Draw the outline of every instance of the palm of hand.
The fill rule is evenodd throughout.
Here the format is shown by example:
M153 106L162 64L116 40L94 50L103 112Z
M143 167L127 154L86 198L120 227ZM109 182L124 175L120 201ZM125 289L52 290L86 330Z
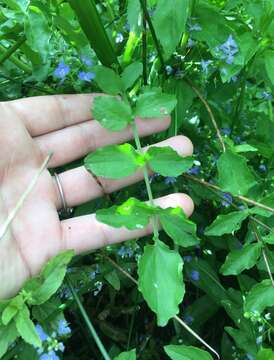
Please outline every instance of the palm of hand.
M112 143L121 143L132 137L131 128L118 133L110 133L104 129L94 120L90 120L90 105L93 95L70 95L66 96L37 97L0 104L0 136L1 144L0 169L0 229L8 216L39 169L50 150L54 154L50 162L51 167L63 165L83 156L97 147ZM15 217L4 237L0 239L0 299L12 296L18 291L27 278L38 273L44 263L53 256L66 249L73 249L77 252L98 248L106 244L117 242L144 235L151 231L151 226L143 230L129 231L125 229L113 229L97 222L94 215L83 216L59 222L58 209L62 206L55 181L48 170L44 170L34 188ZM59 174L68 206L74 206L102 195L102 189L95 180L82 166ZM192 200L185 194L174 194L157 200L160 206L181 206L188 215L193 211ZM162 120L157 119L149 121L137 120L138 132L143 136L164 130L169 125L169 118ZM170 145L182 155L190 155L192 151L192 144L187 138L180 136L165 141L162 145ZM142 173L137 174L122 180L112 181L100 179L107 193L142 179Z

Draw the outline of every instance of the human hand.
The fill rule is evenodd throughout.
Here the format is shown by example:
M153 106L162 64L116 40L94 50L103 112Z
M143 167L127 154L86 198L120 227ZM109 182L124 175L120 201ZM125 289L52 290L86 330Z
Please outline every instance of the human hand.
M63 165L84 156L95 149L108 144L121 143L133 137L130 127L120 132L110 132L102 128L97 121L91 119L90 108L93 95L64 95L36 97L0 103L0 142L1 146L0 167L0 229L8 216L41 166L48 154L54 152L48 166L52 168ZM130 231L124 228L116 229L97 222L94 214L60 221L57 211L63 206L56 182L48 170L44 170L32 191L12 222L6 235L0 239L0 299L12 296L18 291L27 278L38 273L44 263L63 250L74 249L76 253L99 248L106 245L146 235L152 231L150 225L145 229ZM108 180L100 178L101 187L87 170L82 166L59 174L67 205L71 207L75 206L119 189L142 179L142 172L138 172L134 175L120 180ZM156 204L162 207L180 206L188 216L193 212L193 202L186 194L173 194L156 200ZM136 119L139 135L144 136L166 129L169 125L170 118L147 120ZM183 136L177 136L164 141L160 145L171 146L182 156L192 155L193 146L189 139Z

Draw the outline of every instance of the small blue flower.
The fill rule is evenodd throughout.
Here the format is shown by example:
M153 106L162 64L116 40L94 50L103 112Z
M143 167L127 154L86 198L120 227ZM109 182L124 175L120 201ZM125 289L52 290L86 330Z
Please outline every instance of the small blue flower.
M122 245L118 251L117 254L122 258L128 257L132 257L134 253L132 249L130 248L128 248L123 245Z
M200 273L198 271L194 270L193 269L190 273L190 279L193 281L199 281L200 277Z
M208 72L208 68L209 66L212 62L212 60L202 60L200 64L202 68L202 70L207 76Z
M194 165L192 168L187 171L188 174L193 175L197 175L199 174L201 169L200 166Z
M62 352L64 352L65 348L64 344L61 342L59 343L58 344L58 350Z
M166 185L172 185L177 182L177 178L175 177L167 176L169 177L165 177L164 182Z
M256 344L258 345L262 344L263 340L263 338L264 337L260 336L256 338Z
M192 260L193 259L191 255L187 255L183 257L184 261L188 263L190 263Z
M92 66L93 64L92 60L91 60L87 57L83 55L81 55L80 58L83 63L88 66Z
M186 46L187 48L191 48L195 46L195 41L194 41L190 38L189 38Z
M159 173L155 173L149 177L149 182L152 183L156 178L160 176L160 174Z
M37 324L35 327L37 333L39 337L42 342L47 340L49 337L44 331L41 325Z
M195 24L189 24L189 29L190 33L192 31L202 31L202 30L201 26L197 23Z
M224 207L229 207L231 204L233 200L232 196L228 193L224 193L222 197L223 197L224 201L223 199L222 204Z
M86 72L82 71L80 73L79 71L78 77L80 80L89 82L95 78L95 73L90 72Z
M118 33L115 40L116 44L121 43L123 42L124 38L122 33Z
M59 356L57 356L55 352L52 350L47 353L42 354L39 358L39 360L60 360Z
M225 43L222 44L218 47L216 49L217 53L222 52L221 57L221 59L225 60L227 64L231 65L233 63L235 54L237 54L239 51L238 46L234 39L233 39L232 35L229 35L229 36Z
M267 169L266 165L262 164L260 164L258 168L259 171L263 173L267 171Z
M222 128L221 131L222 134L228 136L230 136L232 130L230 129L232 128L225 127L227 128Z
M63 80L64 80L66 76L70 71L70 67L67 65L66 65L62 60L58 65L56 69L54 70L53 74L54 76L62 79Z
M254 356L253 356L250 354L246 354L246 359L249 360L254 360Z
M263 91L261 94L261 98L265 100L271 101L273 97L272 94L266 91Z
M71 330L66 320L62 319L60 321L59 319L58 326L58 331L57 329L58 334L62 336L63 335L67 335L71 333Z
M194 318L190 315L186 315L184 318L185 323L189 325L194 321Z
M167 65L165 68L165 70L167 74L167 75L171 75L173 72L173 68L171 66Z

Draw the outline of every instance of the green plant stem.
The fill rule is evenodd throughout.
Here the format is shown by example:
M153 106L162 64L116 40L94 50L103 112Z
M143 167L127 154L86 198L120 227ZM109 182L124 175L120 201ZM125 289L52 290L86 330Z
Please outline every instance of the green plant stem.
M262 253L266 268L270 279L273 287L274 287L274 281L270 267L268 258L265 252L264 248L262 248ZM254 221L252 221L252 225L253 231L258 243L260 243L264 244L263 241Z
M8 49L2 45L0 43L0 53L2 53L1 57L0 58L0 64L4 63L4 61L8 60L12 62L19 68L25 72L29 74L33 73L32 72L31 68L26 64L17 58L14 54L15 51L23 44L25 40L23 36L16 44L15 44L9 48Z
M144 178L147 192L149 200L150 205L153 206L154 204L153 196L149 180L148 170L146 165L144 165L143 170ZM139 153L142 153L142 149L139 136L138 134L137 127L135 121L134 121L132 126L133 130L134 138L137 149ZM156 216L153 216L152 219L154 238L155 241L159 240L158 220Z
M143 71L143 82L145 86L148 84L147 65L147 23L144 13L143 16L143 23L142 42L142 53ZM145 2L145 7L146 5L146 0L144 0Z
M102 355L105 360L111 360L103 344L89 318L87 313L84 308L79 298L72 285L68 276L68 274L66 277L66 281L69 288L73 296L83 318L88 328L94 339L94 340L98 347Z
M161 65L163 71L164 70L165 64L164 58L162 53L161 46L156 34L153 24L147 9L145 0L140 0L140 2L144 15L145 19L147 22L153 39L158 55Z
M14 45L10 46L0 57L0 65L12 55L26 40L25 34L24 36L21 36ZM1 45L1 49L5 48L5 47Z

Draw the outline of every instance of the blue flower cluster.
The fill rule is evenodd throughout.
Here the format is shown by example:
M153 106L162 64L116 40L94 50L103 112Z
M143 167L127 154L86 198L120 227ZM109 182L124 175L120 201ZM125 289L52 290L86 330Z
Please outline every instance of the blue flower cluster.
M239 49L237 44L233 38L232 34L231 36L230 34L228 38L224 43L217 47L216 46L216 51L218 55L219 53L221 58L223 61L224 59L226 63L230 65L233 64L235 55L239 52Z
M222 204L225 208L226 207L232 206L231 205L233 201L233 200L232 196L228 193L224 193L222 196L224 200L223 199Z
M71 69L69 65L68 65L63 61L61 61L57 66L53 73L53 76L60 79L62 84L66 77L69 73ZM78 78L79 80L89 82L95 78L95 73L88 71L80 71L78 74ZM93 63L89 58L83 55L79 57L85 66L92 67Z
M68 335L72 332L66 320L64 319L59 319L57 326L57 333L53 332L50 336L46 333L40 324L37 324L35 328L38 335L43 344L42 347L38 348L37 351L39 355L39 360L60 360L60 358L57 354L58 351L64 352L65 348L64 343L57 341L57 336L63 337Z

